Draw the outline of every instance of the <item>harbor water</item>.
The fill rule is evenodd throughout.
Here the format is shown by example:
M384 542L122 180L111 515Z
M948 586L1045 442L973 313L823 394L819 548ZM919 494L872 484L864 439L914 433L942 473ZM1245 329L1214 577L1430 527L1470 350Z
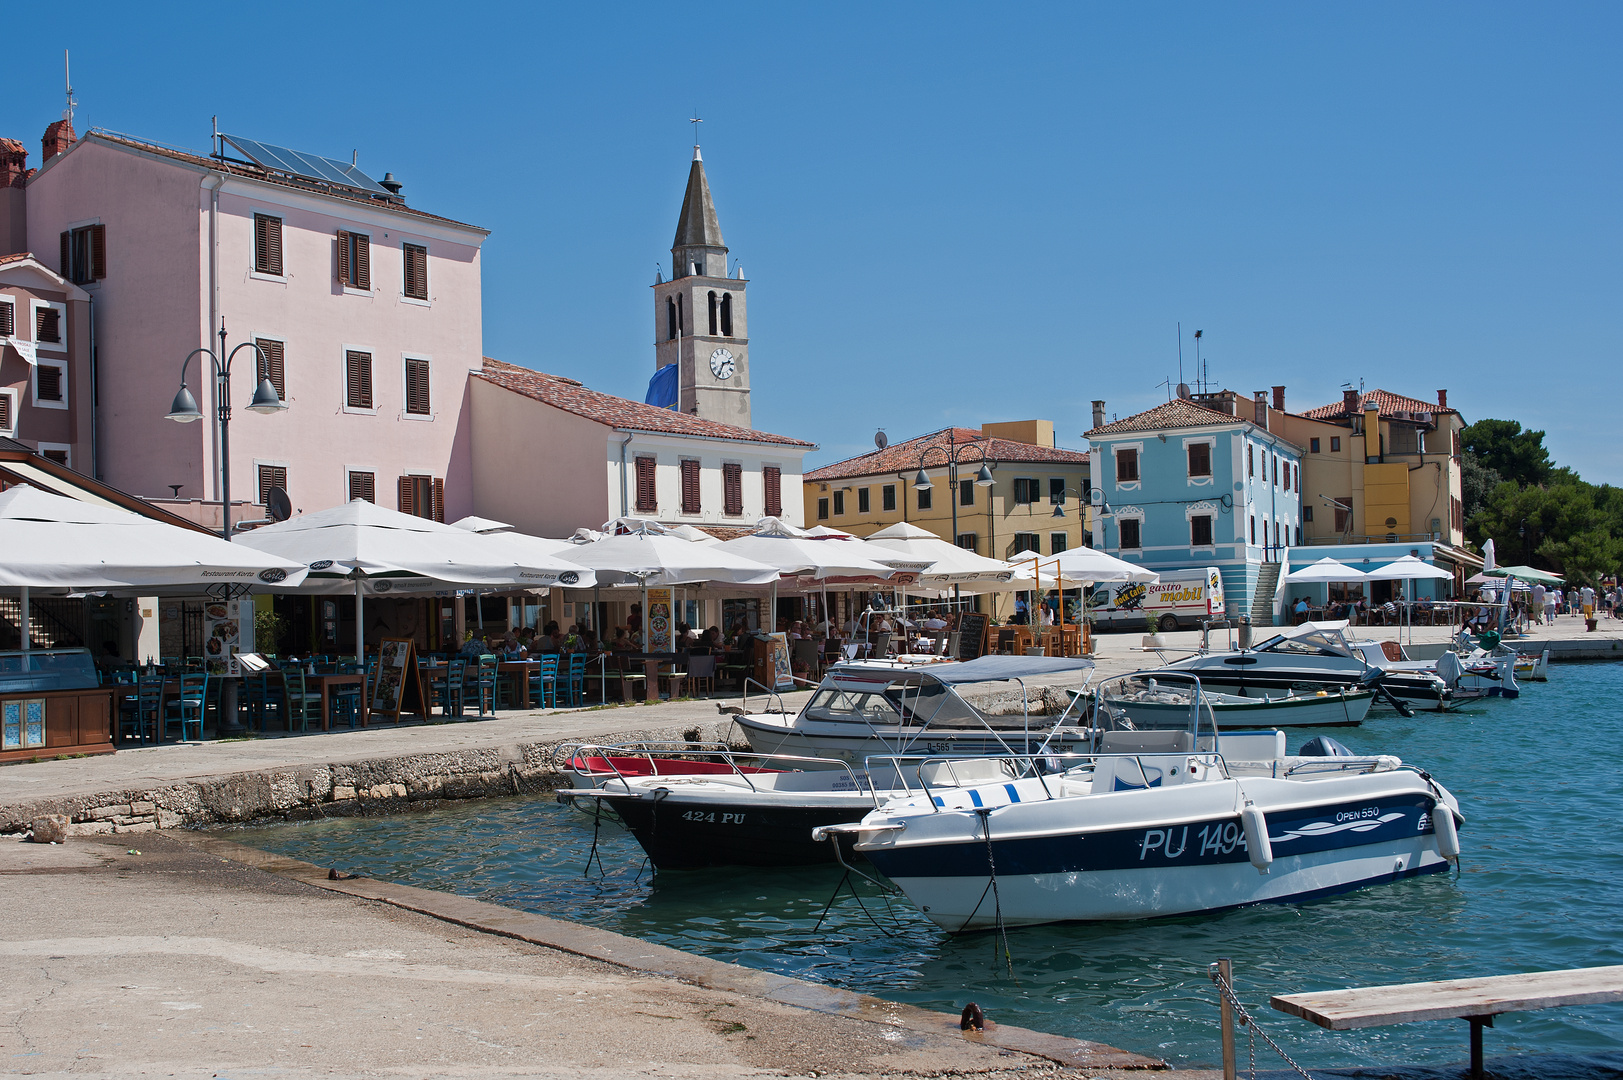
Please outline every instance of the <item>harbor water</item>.
M306 861L583 922L697 953L954 1013L975 999L994 1020L1103 1042L1163 1058L1178 1066L1210 1066L1218 1061L1217 999L1206 966L1220 956L1233 959L1238 992L1273 1037L1302 1062L1322 1066L1441 1066L1463 1058L1468 1032L1462 1020L1332 1033L1267 1008L1272 994L1623 962L1623 770L1610 758L1623 730L1623 664L1571 664L1554 667L1550 683L1525 685L1519 700L1489 700L1449 715L1376 712L1363 727L1291 733L1292 749L1314 734L1331 734L1359 753L1392 753L1433 773L1461 799L1462 870L1367 889L1310 904L1251 908L1215 916L1012 929L1007 962L994 934L949 937L919 915L905 898L886 898L862 881L855 896L836 868L651 872L628 833L543 797L490 800L432 812L239 830L232 838ZM1623 1004L1504 1015L1486 1035L1489 1055L1577 1055L1588 1075L1607 1074L1623 1057Z

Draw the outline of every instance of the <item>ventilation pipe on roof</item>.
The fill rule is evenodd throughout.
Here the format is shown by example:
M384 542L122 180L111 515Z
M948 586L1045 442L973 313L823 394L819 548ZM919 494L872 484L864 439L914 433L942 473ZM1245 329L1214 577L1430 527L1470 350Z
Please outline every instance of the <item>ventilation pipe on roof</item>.
M1105 422L1106 408L1106 403L1102 400L1094 400L1092 403L1092 411L1093 427L1097 428L1104 426Z
M386 172L385 176L378 184L393 195L398 197L404 185L396 180L391 172Z
M634 435L628 433L620 445L620 476L621 498L621 517L629 516L627 465L626 458L626 450Z
M1448 391L1445 389L1439 389L1437 392L1437 400L1439 409L1444 410L1448 409L1447 395Z

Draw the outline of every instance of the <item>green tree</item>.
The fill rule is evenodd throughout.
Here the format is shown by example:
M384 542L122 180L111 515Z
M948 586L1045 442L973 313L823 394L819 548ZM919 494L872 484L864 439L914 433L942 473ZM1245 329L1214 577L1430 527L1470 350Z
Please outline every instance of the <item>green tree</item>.
M1541 431L1524 431L1520 423L1512 420L1484 419L1465 427L1461 433L1462 448L1467 455L1474 456L1482 467L1522 486L1546 484L1551 481L1555 467L1543 442L1545 433ZM1568 478L1577 478L1568 471Z
M1499 473L1485 466L1475 454L1467 452L1462 455L1461 486L1461 498L1464 518L1468 521L1476 514L1492 492L1503 480Z

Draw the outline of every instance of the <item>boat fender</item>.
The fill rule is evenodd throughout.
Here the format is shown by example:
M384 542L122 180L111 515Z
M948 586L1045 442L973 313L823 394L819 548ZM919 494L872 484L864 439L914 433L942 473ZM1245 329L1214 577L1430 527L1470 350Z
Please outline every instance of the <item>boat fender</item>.
M1440 855L1449 860L1458 860L1460 853L1460 847L1457 826L1452 809L1441 798L1434 803L1432 821L1437 848Z
M1273 860L1273 855L1264 814L1253 802L1247 801L1241 811L1241 823L1246 843L1249 859L1261 874L1268 874Z

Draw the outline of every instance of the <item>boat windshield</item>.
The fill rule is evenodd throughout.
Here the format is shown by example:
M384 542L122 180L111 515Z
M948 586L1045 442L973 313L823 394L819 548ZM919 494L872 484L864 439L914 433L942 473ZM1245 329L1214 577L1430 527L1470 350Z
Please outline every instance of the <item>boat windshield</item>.
M1344 657L1350 655L1350 651L1343 638L1338 632L1311 630L1307 632L1277 636L1257 646L1254 651L1291 655L1338 656Z
M941 727L978 727L984 724L982 718L957 695L941 684L933 681L896 681L883 686L876 684L870 687L824 686L818 690L806 707L805 714L810 719L863 723L873 726L929 725Z
M1194 683L1173 678L1164 680L1151 675L1133 675L1112 680L1100 686L1095 724L1101 731L1192 730L1196 720L1190 706Z

